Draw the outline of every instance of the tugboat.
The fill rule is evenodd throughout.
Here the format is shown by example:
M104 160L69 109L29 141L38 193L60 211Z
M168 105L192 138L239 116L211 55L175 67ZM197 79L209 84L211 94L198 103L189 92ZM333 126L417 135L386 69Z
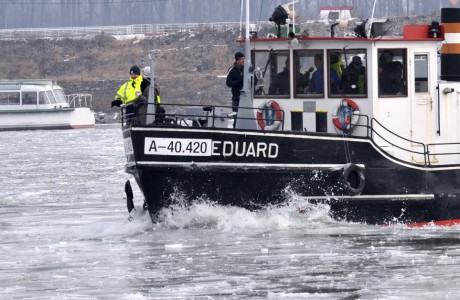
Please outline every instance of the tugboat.
M266 37L259 37L246 26L246 35L239 41L245 45L244 85L237 114L232 113L232 106L163 105L167 111L177 112L159 117L153 104L148 112L146 125L136 122L136 113L128 115L123 105L123 134L127 161L126 171L133 175L145 198L145 206L154 221L161 221L161 210L176 203L180 197L184 204L206 200L222 205L235 206L256 210L271 205L291 205L292 194L304 200L305 205L328 205L331 216L337 220L382 225L400 223L410 226L439 225L454 225L460 222L460 8L442 8L440 21L425 25L407 25L400 37L383 36L386 24L367 20L357 26L355 37L336 37L333 24L330 37L308 37L291 32L286 24L293 5L276 6L271 19L276 25L277 32ZM131 186L127 181L128 209L133 209ZM246 23L249 24L249 5L246 1Z

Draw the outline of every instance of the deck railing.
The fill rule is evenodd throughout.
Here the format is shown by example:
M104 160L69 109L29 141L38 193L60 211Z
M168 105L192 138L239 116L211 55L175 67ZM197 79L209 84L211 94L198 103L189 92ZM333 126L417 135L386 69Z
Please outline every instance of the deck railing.
M66 101L70 106L71 107L85 107L92 108L92 94L85 94L79 93L81 94L73 94L65 95L66 99Z
M169 124L174 124L179 126L192 127L204 127L233 128L235 120L253 120L257 123L258 117L237 117L237 114L232 111L232 106L218 105L211 105L205 106L201 105L167 104L161 104L168 113L139 113L139 106L133 103L122 105L122 126L131 124L144 125L141 120L146 119L149 115L154 120L153 125L166 122ZM284 132L284 111L280 110L281 117L279 129ZM239 110L246 109L257 111L258 108L240 106ZM269 107L263 111L273 111ZM269 125L276 120L268 120Z
M365 127L367 130L367 137L373 141L375 146L388 155L394 157L393 153L390 153L376 143L375 142L377 138L378 138L389 145L398 149L404 152L421 155L423 160L414 164L416 165L426 167L432 166L438 163L436 156L441 156L460 157L460 150L451 150L454 148L460 149L460 143L434 143L426 144L405 138L399 135L387 128L376 119L374 118L370 118L365 115L358 115L361 117L365 116L366 121L365 124L357 124L356 127ZM421 149L419 151L407 148L408 144L415 146ZM451 166L457 166L460 164L456 163ZM396 160L404 161L396 157L395 157Z

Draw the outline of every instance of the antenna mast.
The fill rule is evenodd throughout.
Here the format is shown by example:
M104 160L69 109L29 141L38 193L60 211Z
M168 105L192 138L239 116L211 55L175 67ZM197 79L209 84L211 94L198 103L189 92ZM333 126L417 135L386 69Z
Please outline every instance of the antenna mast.
M373 20L375 9L376 4L377 0L374 0L373 8L370 21L368 32L367 36L370 38L371 34L371 32Z

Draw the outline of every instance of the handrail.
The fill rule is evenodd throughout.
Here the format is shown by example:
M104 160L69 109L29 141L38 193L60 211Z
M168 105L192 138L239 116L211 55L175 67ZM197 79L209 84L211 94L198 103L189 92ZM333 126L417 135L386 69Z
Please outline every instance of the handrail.
M455 152L436 152L432 153L430 150L430 147L433 146L439 147L446 146L460 146L460 143L436 143L432 144L427 144L427 150L428 160L431 154L431 156L436 156L436 155L440 156L445 155L460 155L460 153L459 151ZM431 165L431 161L429 159L429 165Z
M85 94L79 93L81 94L73 94L65 95L66 101L69 105L71 107L85 107L92 108L92 94Z
M354 124L353 127L362 127L366 128L366 136L367 138L371 138L372 131L371 128L370 124L369 117L368 115L352 113L351 116L358 116L360 118L362 117L366 119L366 125Z
M426 167L429 157L427 160L427 154L426 145L423 143L410 140L397 134L390 130L380 123L377 119L373 118L371 120L371 132L374 133L387 143L401 150L412 153L418 154L422 154L424 158L424 164ZM380 126L382 128L388 133L398 138L408 142L422 146L423 150L423 152L421 152L404 148L384 138L380 133L375 130L374 122ZM374 137L371 133L371 139L374 140Z
M232 106L220 105L210 105L188 104L161 104L161 106L167 107L174 113L169 113L161 114L161 118L166 118L175 124L181 124L192 127L199 127L204 126L199 121L207 122L207 127L216 127L217 120L227 119L228 121L237 119L242 120L253 120L257 123L258 117L237 117L232 111ZM122 105L122 113L121 118L122 122L122 126L126 125L128 119L132 119L136 125L141 117L151 115L158 118L160 114L151 113L139 113L138 110L139 104L133 102ZM190 107L203 108L202 115L193 114L177 111L181 109L183 110ZM284 131L284 124L285 114L283 110L281 110L282 117L280 130ZM255 112L261 109L252 107L244 107L240 106L239 109L249 109ZM221 114L217 111L219 110L226 111L225 114ZM272 110L272 108L264 108L261 110Z
M431 149L435 147L450 146L459 146L460 148L460 143L431 143L427 144L419 142L414 141L401 136L395 133L384 126L376 119L372 117L370 127L368 128L371 132L371 136L370 138L374 143L375 139L374 135L376 135L386 142L390 145L395 147L401 150L411 153L419 154L423 155L423 166L425 167L432 166L433 160L429 157L437 155L460 155L460 151L442 152L432 152ZM410 143L418 145L422 147L423 151L417 151L405 148L394 143L383 137L383 134L379 133L376 129L375 123L377 124L386 132L393 136ZM377 145L376 145L382 152L389 153ZM365 126L364 124L360 126Z

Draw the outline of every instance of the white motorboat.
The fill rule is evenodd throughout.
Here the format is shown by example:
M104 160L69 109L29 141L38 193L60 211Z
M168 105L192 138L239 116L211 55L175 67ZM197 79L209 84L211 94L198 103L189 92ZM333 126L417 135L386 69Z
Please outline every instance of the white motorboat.
M53 80L0 80L0 130L45 129L60 129L83 128L94 127L95 121L94 113L91 109L92 94L77 94L65 95L63 89Z

